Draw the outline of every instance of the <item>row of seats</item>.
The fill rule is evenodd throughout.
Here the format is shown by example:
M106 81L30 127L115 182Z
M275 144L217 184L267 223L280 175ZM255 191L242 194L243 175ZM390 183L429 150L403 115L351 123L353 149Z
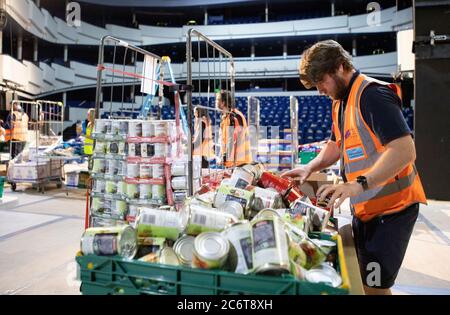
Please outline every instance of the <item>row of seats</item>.
M331 114L331 100L324 96L298 96L297 99L299 103L298 118L298 136L300 144L304 144L324 140L330 137L332 121ZM281 96L267 97L257 97L260 102L260 132L268 137L290 140L293 137L291 133L284 129L291 129L290 118L290 104L289 97ZM214 109L215 100L213 97L209 98L209 103L207 97L193 97L193 105L199 105L208 106ZM236 107L248 118L248 99L245 97L236 97ZM175 119L174 106L163 106L161 114L163 119ZM404 108L403 113L410 129L413 130L413 123L414 113L412 108ZM214 125L220 123L220 113L209 110L211 120ZM121 116L135 118L137 114L121 112ZM151 112L156 113L157 108L153 107Z

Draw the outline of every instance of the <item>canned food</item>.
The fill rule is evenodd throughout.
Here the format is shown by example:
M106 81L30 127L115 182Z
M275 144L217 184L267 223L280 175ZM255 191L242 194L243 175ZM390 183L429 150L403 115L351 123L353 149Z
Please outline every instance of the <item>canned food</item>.
M188 192L184 190L177 190L179 191L174 191L173 194L174 202L177 204L183 204L186 200L188 197Z
M220 208L224 202L229 201L236 201L240 203L244 209L248 209L253 199L254 192L229 186L221 185L217 191L215 197L214 201L214 205L216 208Z
M117 193L117 183L113 181L107 181L106 184L105 192L109 194L113 194Z
M118 181L117 184L117 194L122 195L126 195L127 193L127 183L124 181Z
M105 256L118 255L131 260L135 256L137 249L137 243L136 232L132 227L125 225L120 225L122 226L89 228L83 233L81 240L81 252L85 255L94 254L92 255Z
M128 122L128 136L131 137L141 137L142 135L142 122L137 120L133 120Z
M133 157L140 157L141 155L141 143L129 143L128 146L128 156Z
M153 168L151 164L140 164L139 169L140 167L139 176L140 178L147 179L152 178L152 170Z
M127 184L127 197L131 199L138 199L139 197L139 192L138 185L136 184Z
M181 264L186 266L190 266L192 265L192 261L194 249L194 244L195 238L191 236L185 235L177 240L174 245L173 248L178 257Z
M154 126L153 121L143 121L142 124L142 136L145 137L153 137L155 134Z
M258 163L254 164L247 164L242 167L244 169L249 172L254 176L254 180L253 184L256 184L260 179L262 175L262 174L265 170L265 168L263 164L261 163Z
M187 176L188 170L187 166L187 162L183 161L176 161L178 162L174 162L171 166L171 170L172 176Z
M139 164L133 163L128 163L127 166L127 177L132 178L137 178L139 177L139 173L140 169Z
M300 190L295 187L291 187L288 191L288 192L284 197L285 202L289 205L293 202L294 202L298 199L303 197L304 195Z
M230 179L230 184L234 187L244 189L249 185L253 184L254 177L252 173L248 172L246 169L242 168L235 168L232 175Z
M104 205L104 199L99 197L93 197L92 200L91 210L94 212L99 212L103 211Z
M152 170L153 178L164 178L164 165L160 164L155 164L152 166Z
M253 261L254 271L259 274L265 274L278 275L290 272L290 265L288 253L288 242L282 221L276 217L263 217L263 218L252 221L252 234L253 256Z
M112 120L111 125L110 134L114 135L118 135L120 131L121 125L119 120Z
M269 209L264 209L258 212L256 216L252 219L254 220L258 220L264 218L271 218L276 217L280 219L282 219L284 216L285 210L283 209L271 209L267 208Z
M166 143L155 143L154 146L154 156L157 157L164 157L168 156L168 144Z
M178 177L173 177L171 181L172 189L177 190L183 190L188 189L188 181L186 176L180 176Z
M222 205L218 210L232 215L237 219L243 219L244 213L243 207L242 207L241 203L240 203L236 201L230 201L232 200L228 201L227 201L224 203Z
M325 283L333 287L339 287L342 283L342 279L334 268L325 263L324 263L317 267L310 270L305 273L305 279L310 282L315 283Z
M93 166L93 170L92 168L93 173L103 174L105 173L106 165L105 160L103 159L94 159Z
M173 265L178 266L180 263L178 258L175 252L172 248L168 247L165 247L160 251L159 256L159 262L160 264Z
M154 144L150 143L141 143L141 156L144 157L153 157L154 155Z
M165 185L152 185L152 199L157 200L161 200L161 201L166 199L166 192Z
M168 123L165 121L158 121L154 123L154 130L155 136L159 137L160 136L164 136L168 135Z
M192 266L197 268L206 269L217 269L221 268L225 265L230 249L230 245L227 239L219 233L215 232L206 232L199 235L195 238L194 245L194 251L192 261Z
M119 217L123 220L125 219L127 211L127 205L126 201L122 200L113 200L112 203L112 207L111 211L113 216Z
M130 204L128 208L128 212L126 218L126 220L130 223L135 223L137 217L139 213L139 206Z
M105 193L106 184L104 180L100 179L95 179L94 181L93 190L94 192L99 193Z
M283 201L281 196L278 192L267 189L265 189L258 187L254 187L254 198L251 207L254 210L258 211L263 209L268 208L278 209L283 207Z
M146 184L140 184L139 187L139 195L140 199L144 199L147 200L152 199L152 185Z
M118 174L119 168L119 162L118 160L110 159L108 160L106 160L106 168L105 173L108 175L114 176Z
M90 227L109 227L121 225L125 225L127 223L122 221L109 218L98 217L96 216L92 216L92 226Z
M107 144L107 152L108 154L112 154L125 155L126 153L126 143L123 141L112 141L108 143Z
M197 204L191 204L185 206L182 211L187 215L189 219L186 230L186 234L193 235L197 235L203 232L214 231L221 232L231 223L235 222L236 218L230 214L222 212Z
M170 211L148 208L140 208L140 212L136 220L137 231L138 237L163 237L172 240L176 240L186 225L187 219L186 215L174 211Z
M279 193L283 196L285 196L293 185L292 181L289 180L285 178L282 178L273 174L269 172L263 172L260 179L259 184L261 186L264 188L274 188Z
M118 175L121 176L126 176L127 174L127 162L125 161L118 161Z
M252 245L251 235L252 231L251 224L247 221L242 221L234 224L222 232L222 233L229 241L236 252L237 258L237 263L235 271L237 273L246 274L250 272L253 268Z
M107 131L106 121L101 119L96 119L94 123L94 127L95 133L100 134L105 134Z
M94 152L100 154L105 154L107 150L107 142L103 141L96 140L95 145Z
M112 120L108 119L103 121L106 123L105 124L105 129L107 134L111 134L112 122Z
M125 136L128 134L128 128L129 120L120 120L120 125L119 134Z

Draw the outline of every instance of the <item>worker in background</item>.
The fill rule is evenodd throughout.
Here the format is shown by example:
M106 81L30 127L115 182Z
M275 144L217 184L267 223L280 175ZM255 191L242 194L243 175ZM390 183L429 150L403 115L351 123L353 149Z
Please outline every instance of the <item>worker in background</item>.
M234 105L230 91L222 91L216 94L216 107L223 112L222 113L220 126L221 136L221 151L220 158L222 159L221 163L226 167L238 166L252 162L250 146L249 132L246 119L245 117Z
M22 152L25 147L26 143L28 139L28 125L29 119L27 113L24 112L20 104L15 102L11 102L12 110L8 116L2 127L5 131L5 136L4 134L5 141L12 141L11 150L11 158L15 157Z
M418 216L419 203L426 203L426 197L414 163L416 157L415 146L409 129L402 114L398 86L373 79L361 73L354 68L349 53L344 50L340 44L332 40L325 40L317 43L302 53L300 64L300 80L307 89L315 86L321 94L329 96L332 100L332 136L320 154L308 164L287 172L282 175L297 178L302 183L314 172L319 171L341 160L341 173L344 183L335 185L324 185L319 188L317 195L319 201L330 198L328 206L338 207L349 197L353 216L352 227L361 274L366 294L390 294L405 254L414 225Z
M96 109L92 108L88 110L87 115L87 121L85 134L84 147L84 154L90 156L93 154L94 139L92 138L92 134L94 130L95 112L95 110Z
M213 142L212 133L211 120L206 109L195 107L194 110L194 135L193 140L194 150L193 152L194 156L202 156L202 168L209 168L209 162L214 156L214 146Z

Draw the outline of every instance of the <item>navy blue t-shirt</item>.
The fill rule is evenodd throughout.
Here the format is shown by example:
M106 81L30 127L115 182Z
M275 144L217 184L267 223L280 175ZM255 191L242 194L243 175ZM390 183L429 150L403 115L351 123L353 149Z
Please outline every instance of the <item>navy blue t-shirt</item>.
M401 110L401 101L394 91L385 86L374 83L365 88L361 96L360 106L362 115L364 120L383 145L385 145L392 141L408 134L412 134L405 120ZM356 72L353 76L350 82L348 92L350 91L351 87L359 72ZM329 140L336 141L336 140L333 130ZM347 103L348 93L347 96L344 100L344 110ZM339 114L339 122L341 122L340 112Z

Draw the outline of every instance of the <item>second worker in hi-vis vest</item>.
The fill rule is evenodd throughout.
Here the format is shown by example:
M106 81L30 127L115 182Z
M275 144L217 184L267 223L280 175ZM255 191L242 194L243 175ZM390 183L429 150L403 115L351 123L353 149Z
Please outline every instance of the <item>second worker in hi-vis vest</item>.
M293 177L304 183L310 174L328 167L340 160L341 172L344 184L321 186L317 192L318 200L330 198L328 206L339 207L345 199L350 198L350 204L353 216L352 229L363 283L366 294L390 294L404 257L419 210L419 203L427 203L422 185L414 163L416 155L413 139L401 111L401 95L399 86L371 78L354 69L350 55L339 44L331 39L317 43L303 52L300 62L300 80L306 88L316 87L320 94L328 95L332 100L332 136L319 155L307 165L284 173L283 176ZM373 272L378 270L379 274L374 276Z

